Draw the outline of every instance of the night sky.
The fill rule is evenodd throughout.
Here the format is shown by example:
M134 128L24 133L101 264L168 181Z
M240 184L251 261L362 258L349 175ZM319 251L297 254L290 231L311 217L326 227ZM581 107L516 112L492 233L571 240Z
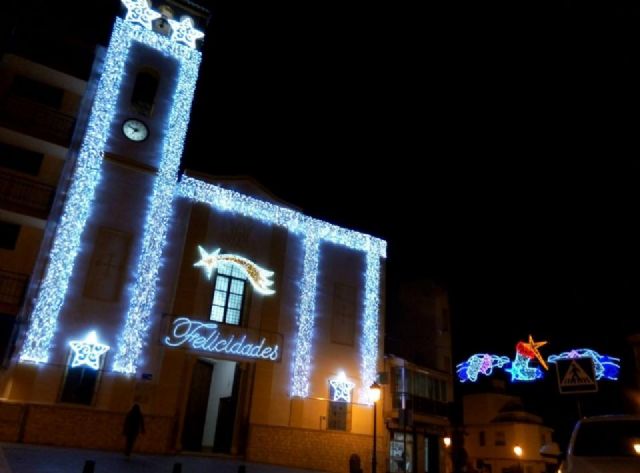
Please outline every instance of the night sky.
M514 343L532 333L536 339L549 339L547 354L585 345L613 355L626 355L623 338L638 329L640 272L638 121L640 107L640 8L629 1L557 1L521 2L511 1L440 2L430 6L385 2L319 2L211 1L212 19L208 28L186 150L185 167L217 175L251 175L277 195L308 214L388 239L389 320L392 324L394 288L404 280L429 277L450 290L457 362L478 350L513 356ZM113 14L118 13L118 1L111 0L82 15L95 20L95 28L86 29L107 39ZM86 2L37 2L41 19Z

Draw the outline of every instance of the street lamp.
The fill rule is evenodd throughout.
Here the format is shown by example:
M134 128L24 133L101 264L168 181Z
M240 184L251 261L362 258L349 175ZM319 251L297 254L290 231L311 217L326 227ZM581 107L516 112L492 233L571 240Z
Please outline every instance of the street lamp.
M369 398L373 405L373 439L372 462L372 473L376 473L377 469L376 462L376 443L377 411L377 403L380 399L381 391L380 385L375 381L369 388Z
M523 453L523 449L518 445L515 445L513 449L515 455L517 456L518 460L518 468L519 472L522 472L521 458Z

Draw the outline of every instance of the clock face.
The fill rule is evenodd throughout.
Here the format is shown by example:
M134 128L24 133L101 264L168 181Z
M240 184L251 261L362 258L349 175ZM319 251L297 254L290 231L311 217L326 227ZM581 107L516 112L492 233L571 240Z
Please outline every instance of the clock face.
M148 136L149 132L147 127L142 121L135 119L128 119L124 121L122 129L125 136L129 139L133 141L138 142L145 140Z

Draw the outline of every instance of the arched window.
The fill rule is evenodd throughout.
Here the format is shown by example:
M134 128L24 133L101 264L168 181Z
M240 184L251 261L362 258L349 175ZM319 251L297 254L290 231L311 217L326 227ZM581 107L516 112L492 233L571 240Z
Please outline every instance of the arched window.
M159 83L159 75L155 70L149 69L143 69L137 74L131 98L131 106L139 113L146 116L150 116L152 112Z

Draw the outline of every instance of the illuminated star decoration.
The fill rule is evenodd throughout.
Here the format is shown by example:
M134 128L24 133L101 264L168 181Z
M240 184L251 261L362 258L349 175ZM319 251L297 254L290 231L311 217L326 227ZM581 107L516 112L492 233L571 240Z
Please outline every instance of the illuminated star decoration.
M97 336L95 331L90 331L82 341L75 340L70 342L70 346L74 353L71 365L72 368L79 366L85 365L95 370L99 369L100 363L100 357L110 349L109 345L102 344L97 341Z
M172 29L171 40L175 42L184 44L195 49L196 45L195 41L204 37L204 32L194 29L193 21L190 17L186 16L179 21L168 19Z
M151 9L147 0L122 0L122 2L128 10L125 17L125 21L140 25L150 30L152 29L152 21L161 17L161 14Z
M492 374L494 367L501 368L511 362L510 359L505 356L486 354L474 354L466 361L457 365L456 365L458 377L461 382L471 381L476 383L479 373L488 376Z
M601 355L597 352L591 349L582 348L584 349L574 349L568 352L564 352L557 355L551 355L547 358L550 363L554 363L558 360L581 358L592 358L597 380L605 379L614 381L618 379L620 367L620 359L606 355Z
M199 251L201 259L193 265L196 267L203 267L208 280L210 279L214 270L218 264L218 256L220 252L219 248L210 253L207 252L202 246L198 246Z
M273 285L273 281L269 280L273 275L273 272L261 267L249 260L238 255L230 254L220 254L220 248L210 253L205 250L202 246L198 246L201 259L193 265L196 267L203 267L208 279L210 279L214 269L221 263L226 263L234 265L240 269L245 274L255 290L264 295L270 295L276 292L268 286Z
M351 402L351 392L355 385L355 383L348 381L344 372L341 371L336 378L334 378L329 381L331 386L333 390L332 402L342 401L347 403Z

